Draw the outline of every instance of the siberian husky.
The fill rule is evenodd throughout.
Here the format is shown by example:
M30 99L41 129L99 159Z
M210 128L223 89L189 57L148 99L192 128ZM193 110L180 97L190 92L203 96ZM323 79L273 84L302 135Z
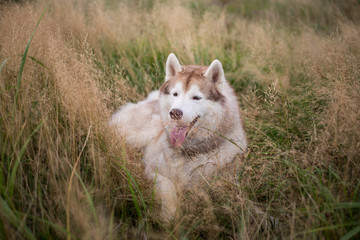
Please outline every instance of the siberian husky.
M129 103L121 107L112 117L110 124L115 125L118 133L121 137L125 137L127 143L138 148L145 148L144 157L145 172L148 178L156 181L156 189L161 199L163 216L168 220L174 217L178 206L178 194L183 187L196 184L199 180L213 174L228 163L232 161L237 154L242 154L246 151L247 143L242 124L237 98L225 77L222 65L219 60L215 60L208 66L188 65L183 67L172 52L167 59L165 80L160 89L149 94L148 98L136 104Z

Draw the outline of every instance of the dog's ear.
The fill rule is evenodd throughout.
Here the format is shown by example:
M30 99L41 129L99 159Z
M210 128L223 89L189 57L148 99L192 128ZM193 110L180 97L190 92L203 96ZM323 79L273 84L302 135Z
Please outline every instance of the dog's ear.
M167 59L166 64L166 72L165 81L169 80L170 78L175 76L177 73L182 71L182 67L179 62L175 54L171 53L170 53Z
M212 62L204 75L206 79L216 84L220 84L224 82L225 78L224 71L222 65L220 61L216 59Z

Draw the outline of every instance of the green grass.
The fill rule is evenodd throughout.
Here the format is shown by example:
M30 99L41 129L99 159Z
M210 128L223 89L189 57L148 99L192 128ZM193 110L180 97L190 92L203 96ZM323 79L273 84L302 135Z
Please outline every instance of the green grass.
M166 1L106 2L98 5L86 2L59 4L51 2L49 10L62 20L44 15L42 2L0 6L0 30L4 32L0 40L0 239L108 239L131 238L197 239L357 239L360 235L360 181L359 154L360 130L359 73L360 65L358 3L337 1L290 2L266 0L252 1L189 1L179 4ZM168 224L162 221L154 183L145 179L141 162L142 152L131 148L108 132L107 123L109 115L124 102L140 100L163 83L166 58L170 52L175 52L181 63L207 65L217 58L222 62L227 78L238 96L250 149L245 156L236 158L237 164L230 169L234 176L223 174L209 179L201 185L200 190L187 189L183 191L181 210L178 218Z

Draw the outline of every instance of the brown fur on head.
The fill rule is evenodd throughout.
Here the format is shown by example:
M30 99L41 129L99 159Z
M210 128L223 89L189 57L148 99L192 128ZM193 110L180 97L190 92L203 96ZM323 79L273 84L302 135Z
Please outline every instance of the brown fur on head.
M224 102L224 96L220 92L217 87L216 82L210 80L204 75L209 68L209 66L193 65L185 65L187 66L182 66L182 70L179 72L175 72L173 76L171 76L168 80L164 82L160 88L160 92L163 94L170 94L169 89L173 87L177 82L181 83L185 92L188 91L193 84L197 85L205 95L207 99L217 102Z

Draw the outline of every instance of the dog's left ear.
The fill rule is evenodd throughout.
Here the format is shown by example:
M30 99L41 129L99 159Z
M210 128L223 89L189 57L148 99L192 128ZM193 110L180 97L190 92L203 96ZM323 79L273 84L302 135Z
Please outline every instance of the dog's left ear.
M169 80L170 78L175 76L177 73L182 71L182 67L179 62L175 54L174 53L170 53L167 59L166 64L166 72L165 81Z
M224 82L225 78L224 71L222 65L220 61L216 59L212 62L204 75L206 79L216 84L220 84Z

